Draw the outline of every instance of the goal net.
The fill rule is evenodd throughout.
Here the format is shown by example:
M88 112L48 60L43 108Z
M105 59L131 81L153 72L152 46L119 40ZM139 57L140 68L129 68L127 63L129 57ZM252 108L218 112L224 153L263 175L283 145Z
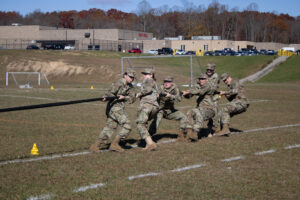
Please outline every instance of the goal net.
M11 85L13 84L22 89L25 88L29 88L38 87L42 85L49 85L49 82L45 74L40 72L6 72L6 86Z

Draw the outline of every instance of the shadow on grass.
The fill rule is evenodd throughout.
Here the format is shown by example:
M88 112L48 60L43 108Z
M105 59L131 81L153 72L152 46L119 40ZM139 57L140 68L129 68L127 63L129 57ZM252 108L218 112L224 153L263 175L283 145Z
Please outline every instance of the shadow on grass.
M134 148L132 145L136 144L139 147L144 148L146 145L145 141L141 139L142 140L131 139L127 139L120 142L120 146L125 149L130 149ZM154 142L158 142L161 140L165 138L171 139L175 139L179 136L177 134L171 133L165 132L167 133L160 133L154 134L153 133L152 138ZM202 128L198 134L198 138L201 139L207 138L210 132L208 128ZM230 131L233 132L241 132L243 131L238 129L232 128L230 128Z

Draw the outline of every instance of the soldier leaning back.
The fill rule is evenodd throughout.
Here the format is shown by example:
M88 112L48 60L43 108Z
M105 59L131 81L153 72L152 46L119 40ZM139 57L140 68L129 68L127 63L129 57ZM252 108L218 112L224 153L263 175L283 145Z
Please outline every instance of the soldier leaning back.
M136 98L135 97L134 87L133 87L132 83L135 77L136 73L133 69L128 69L124 74L122 79L118 80L117 82L113 83L111 87L106 94L106 96L111 97L116 97L115 99L109 100L107 104L106 111L107 118L105 126L99 135L99 137L93 145L91 145L90 150L94 152L98 152L101 148L106 147L111 137L119 124L121 128L119 133L115 137L108 150L120 152L126 151L119 145L120 140L126 138L129 134L132 128L132 126L128 115L125 111L125 103L134 103ZM105 96L103 101L106 101Z
M219 122L220 122L219 126L223 125L222 126L222 130L218 132L215 133L218 135L229 135L230 133L229 126L230 122L230 118L234 116L235 115L245 112L249 106L249 103L245 93L245 90L242 84L237 80L232 79L230 75L227 73L221 74L221 78L224 82L227 85L228 89L227 91L220 91L220 95L224 95L230 102L225 105L218 113Z
M186 122L187 118L185 114L178 110L174 107L175 102L180 102L182 97L181 96L180 91L176 84L173 82L174 78L170 76L166 76L163 83L159 88L159 110L151 124L149 130L150 134L154 134L158 128L161 122L162 118L179 121L179 125L178 140L180 141L184 141L184 134L186 130Z

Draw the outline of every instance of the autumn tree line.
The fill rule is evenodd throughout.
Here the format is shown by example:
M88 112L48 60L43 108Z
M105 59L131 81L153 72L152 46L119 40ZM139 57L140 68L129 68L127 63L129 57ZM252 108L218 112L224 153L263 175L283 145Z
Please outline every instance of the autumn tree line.
M220 4L217 0L213 0L211 4L206 8L200 5L196 6L191 2L183 8L169 8L167 5L159 8L152 8L146 0L142 0L137 7L137 11L130 13L123 12L116 9L105 10L94 8L87 10L77 11L73 10L69 11L51 12L44 13L38 10L23 16L16 12L4 12L0 11L0 25L10 25L13 23L19 23L25 25L37 25L76 29L98 28L102 29L111 28L126 29L138 31L152 32L157 39L162 39L165 37L176 37L181 35L188 39L192 36L220 36L225 40L264 42L295 43L300 43L300 16L296 17L292 17L287 14L265 13L257 11L257 4L251 3L244 11L239 11L235 8L229 10L227 5Z

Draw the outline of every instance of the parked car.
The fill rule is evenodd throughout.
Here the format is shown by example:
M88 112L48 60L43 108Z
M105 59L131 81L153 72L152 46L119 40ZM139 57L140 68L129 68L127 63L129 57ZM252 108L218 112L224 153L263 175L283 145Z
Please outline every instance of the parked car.
M235 56L244 56L245 55L243 51L237 51L235 54Z
M260 49L259 54L262 55L266 55L267 53L266 49Z
M142 53L142 51L141 50L137 48L132 48L134 49L131 49L127 52L132 53Z
M61 44L47 44L42 47L46 50L59 50L64 49L65 46Z
M217 50L213 52L213 55L216 56L221 56L226 55L225 52L224 52L221 50Z
M185 55L186 52L183 50L177 50L175 54L176 55Z
M173 50L170 48L161 48L163 49L158 49L158 55L164 54L165 55L171 54L172 55L173 54Z
M204 54L204 56L213 56L213 52L211 51L206 51Z
M38 46L34 45L29 45L25 48L28 50L36 50L40 49Z
M236 54L237 53L233 50L229 50L225 52L225 55L228 56L235 56Z
M71 45L67 45L63 48L66 50L75 50L75 47Z
M157 55L158 54L158 50L154 49L150 50L147 52L150 54Z
M258 49L252 49L250 50L249 51L249 55L258 55L260 53L256 50Z
M268 50L267 53L267 55L276 55L276 52L273 50Z
M195 55L197 53L194 51L188 51L184 54L187 55Z
M227 53L228 52L233 50L230 48L224 48L223 51Z

